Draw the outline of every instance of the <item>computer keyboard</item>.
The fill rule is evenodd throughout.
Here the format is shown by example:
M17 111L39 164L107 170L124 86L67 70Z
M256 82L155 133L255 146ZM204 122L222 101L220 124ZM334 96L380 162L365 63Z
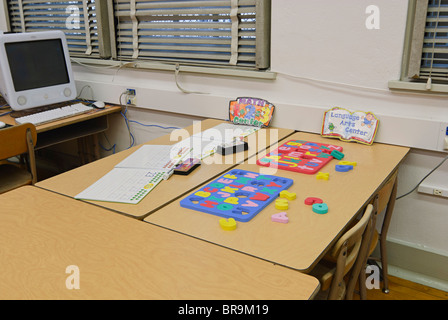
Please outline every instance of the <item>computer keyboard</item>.
M61 119L70 117L85 113L90 111L94 109L94 108L86 106L81 103L71 105L62 107L45 111L40 112L33 114L16 118L15 121L19 124L27 123L31 123L37 126L46 123L56 121Z

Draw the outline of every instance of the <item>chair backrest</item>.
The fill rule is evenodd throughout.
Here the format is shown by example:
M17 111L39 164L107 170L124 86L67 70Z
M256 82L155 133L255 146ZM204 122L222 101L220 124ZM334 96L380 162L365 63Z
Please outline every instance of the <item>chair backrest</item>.
M37 138L37 134L35 126L29 123L5 128L0 130L0 160L2 160L27 153L29 162L28 163L32 178L32 184L37 183L37 173L35 155L34 147L36 146Z
M0 130L0 160L2 160L25 153L30 153L30 157L32 152L34 157L34 148L36 144L37 140L37 134L36 129L34 125L29 123L24 124L10 127L6 128ZM27 132L31 132L28 135ZM32 147L32 150L29 148Z
M353 297L357 280L365 279L365 277L359 277L361 272L363 272L367 262L368 257L370 254L369 250L371 246L373 235L375 230L378 211L378 206L379 198L377 194L373 200L371 204L368 205L365 212L370 214L370 218L366 227L364 233L362 237L362 243L357 256L355 265L352 268L348 282L346 293L346 299L350 301Z
M369 225L373 227L372 214L374 210L374 206L370 203L366 208L363 215L359 221L340 237L330 252L330 258L336 262L336 267L333 271L329 272L323 276L322 280L326 288L331 280L329 295L328 293L328 299L331 300L336 299L340 293L338 293L340 284L344 282L344 276L348 274L357 260L363 242L366 236L366 230Z
M336 260L342 255L344 254L343 250L346 250L347 254L345 258L345 264L344 269L350 269L357 257L363 239L363 235L371 218L373 210L373 205L369 204L366 208L363 215L359 221L351 228L344 234L342 235L333 248L330 254ZM348 270L345 270L344 274L346 274Z

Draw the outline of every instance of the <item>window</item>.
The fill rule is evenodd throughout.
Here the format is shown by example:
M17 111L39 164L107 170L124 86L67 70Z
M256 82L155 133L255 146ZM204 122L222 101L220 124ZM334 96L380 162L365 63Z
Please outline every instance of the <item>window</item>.
M413 23L412 38L408 76L410 79L427 81L430 78L436 81L448 82L448 1L444 0L417 0L415 4L414 25Z
M409 0L408 20L401 78L401 84L397 81L391 81L388 86L393 89L407 89L433 91L448 92L447 83L448 85L448 0ZM402 83L407 81L408 85Z
M448 81L448 1L436 0L432 0L428 3L422 50L421 64L419 78L422 79L426 79L431 78L435 80Z
M114 0L115 8L117 43L117 57L127 59L157 59L168 61L187 62L191 63L242 66L264 69L268 67L268 62L266 58L268 51L267 41L268 33L262 22L267 20L266 14L270 11L261 9L260 5L263 1L250 0L212 1L207 0L185 1L154 1L138 0L132 1Z
M12 32L27 32L53 30L60 30L65 32L70 53L73 56L94 57L105 56L104 52L100 52L100 45L95 0L81 0L59 1L49 0L45 1L27 0L7 0L10 24L10 28Z
M7 0L11 31L16 32L60 29L66 33L71 54L75 57L110 58L119 61L156 61L175 64L240 68L255 70L264 70L270 67L270 0L77 0L61 1Z

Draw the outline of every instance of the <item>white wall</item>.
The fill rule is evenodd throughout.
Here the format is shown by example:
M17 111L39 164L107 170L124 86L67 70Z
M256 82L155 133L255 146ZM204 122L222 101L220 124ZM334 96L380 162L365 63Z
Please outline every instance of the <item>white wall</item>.
M239 96L250 95L267 99L277 106L274 125L308 131L319 132L322 112L334 106L372 111L380 117L381 125L376 141L403 145L432 150L443 150L438 142L442 132L440 122L448 122L448 113L446 97L423 94L399 93L391 92L387 86L388 81L399 79L407 9L407 0L378 0L375 4L380 10L380 30L368 30L364 24L368 16L365 12L371 1L355 0L278 1L273 1L272 42L272 70L279 73L276 81L194 75L181 72L180 82L186 89L208 93L200 95L187 95L179 91L175 84L173 72L158 72L119 70L105 70L100 73L95 69L76 68L79 80L85 80L80 85L97 81L97 95L117 102L122 88L131 87L139 89L138 107L209 117L226 117L228 101ZM110 93L111 83L117 86L112 97ZM291 118L290 114L296 114L301 116Z
M126 88L137 88L137 107L129 112L131 119L163 125L186 126L196 118L207 117L227 119L228 101L243 95L263 98L273 103L277 107L272 125L319 133L323 111L335 106L356 110L373 111L380 119L380 128L376 141L415 147L400 169L398 195L402 194L413 188L418 181L445 157L447 153L439 151L440 122L448 122L448 99L443 96L432 96L424 94L393 93L388 90L387 82L399 79L407 13L407 0L377 0L373 1L357 0L316 0L312 1L296 0L272 0L272 70L280 73L275 81L180 73L179 83L188 90L199 91L206 94L184 94L177 88L173 72L122 69L118 70L89 68L78 65L74 67L79 89L88 84L94 89L95 99L118 103L120 93ZM390 238L448 256L448 199L415 193L397 201L389 234ZM125 149L129 142L122 119L116 116L108 133L109 140L118 145L118 150ZM132 123L132 129L140 143L166 133L166 130L143 127ZM370 30L365 27L367 6L374 4L380 9L380 30ZM433 174L448 185L448 161Z

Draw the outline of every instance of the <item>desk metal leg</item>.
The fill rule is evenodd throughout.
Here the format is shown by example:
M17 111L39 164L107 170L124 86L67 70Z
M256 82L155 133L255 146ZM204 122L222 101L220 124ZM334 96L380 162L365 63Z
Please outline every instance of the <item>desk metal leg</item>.
M388 231L392 215L394 209L397 192L398 177L396 177L394 183L393 187L389 201L387 205L385 216L381 230L379 241L380 243L380 251L382 268L383 278L384 283L383 284L383 293L389 293L388 269L388 265L386 243L387 233Z

